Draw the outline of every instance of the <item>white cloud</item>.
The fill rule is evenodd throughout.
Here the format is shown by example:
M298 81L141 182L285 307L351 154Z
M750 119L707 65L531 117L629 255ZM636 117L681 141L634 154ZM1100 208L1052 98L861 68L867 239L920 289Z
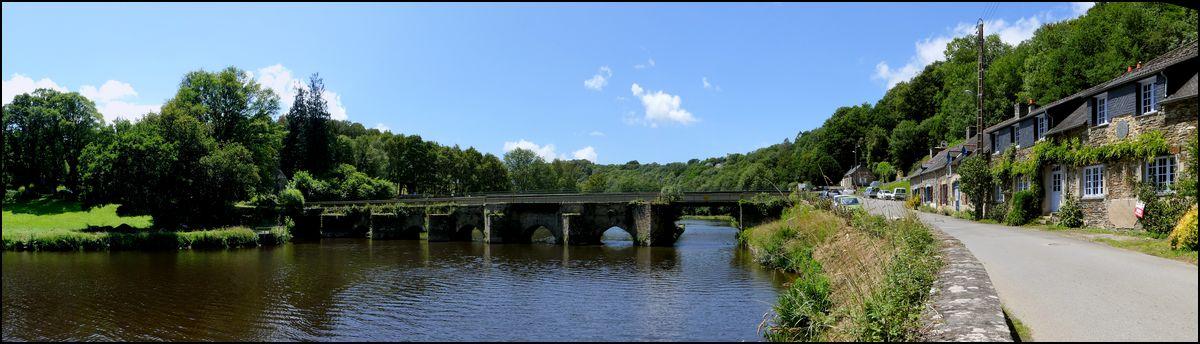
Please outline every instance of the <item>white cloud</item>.
M19 74L13 74L9 80L2 80L2 96L3 100L2 104L7 104L11 102L16 95L30 93L39 88L44 88L53 89L62 92L68 91L68 89L59 85L47 77L36 81L26 76Z
M601 91L606 84L607 86L608 80L612 75L611 69L607 66L602 66L595 75L591 78L583 82L585 87L585 88L597 91Z
M130 84L114 80L107 80L99 89L90 85L85 85L81 87L80 94L95 101L112 101L131 96L135 98L138 94Z
M662 91L652 92L647 92L635 82L631 87L631 91L634 96L640 97L645 113L642 122L652 127L656 127L661 123L677 123L685 125L698 121L693 114L681 107L681 98L677 95L672 95Z
M1095 2L1071 2L1072 12L1075 16L1079 16L1085 14L1091 8L1095 5Z
M556 147L552 144L548 144L544 146L541 146L529 141L522 139L518 140L520 141L514 142L509 141L504 143L504 151L508 152L519 148L531 151L537 155L548 161L551 161L557 158L556 152Z
M960 22L949 32L941 35L925 38L914 43L915 53L904 65L898 68L892 66L885 61L876 64L873 79L884 81L888 89L901 82L909 80L931 63L944 59L946 45L956 37L975 35L977 23L970 23ZM1065 16L1059 16L1046 11L1029 17L1020 18L1013 22L1009 22L1003 19L984 20L985 35L998 35L1001 41L1010 45L1016 45L1032 37L1038 28L1044 24L1077 17L1085 13L1094 3L1071 3L1071 13Z
M504 151L506 153L519 148L531 151L546 161L561 160L566 160L570 159L566 155L557 153L555 144L540 145L523 139L516 141L506 141L504 144ZM597 157L594 147L587 146L572 153L573 159L583 159L595 162Z
M133 121L139 119L144 115L151 112L158 112L162 104L140 104L132 102L127 98L139 96L131 84L115 80L108 80L98 88L91 85L84 85L80 87L79 93L95 102L97 109L105 118L110 123L118 119L123 119Z
M382 132L390 132L390 128L386 125L382 123L377 123L374 128Z
M653 67L657 64L653 58L649 58L647 62L644 64L640 64L634 65L635 70L636 69L643 69Z
M588 134L589 136L600 137L606 136L605 135L605 133L598 131L593 131Z
M117 100L102 102L97 101L97 109L105 118L109 123L113 122L117 119L124 119L132 121L139 119L145 114L153 112L157 112L161 109L161 104L150 105L148 104L138 104Z
M709 89L715 91L720 92L721 90L720 86L712 84L707 78L708 77L702 77L702 85L704 89Z
M115 80L108 80L100 88L90 85L82 85L78 92L95 103L97 111L101 113L107 122L112 122L117 119L136 120L146 113L159 111L161 104L138 104L127 98L139 96L130 84ZM21 74L13 74L12 78L3 81L3 104L9 104L16 95L28 93L40 88L47 88L62 92L69 92L69 88L59 85L48 77L36 81Z
M594 148L590 146L588 146L574 152L572 156L576 159L582 159L590 161L595 163L597 159L597 155Z
M290 108L294 100L296 93L296 87L306 88L307 87L303 81L293 76L292 72L281 64L277 64L270 66L258 69L256 82L274 91L280 98L280 104L285 112ZM345 107L342 103L338 93L326 89L322 94L322 98L327 102L330 115L332 119L339 120L344 120L348 119ZM256 74L248 72L247 75L252 77Z

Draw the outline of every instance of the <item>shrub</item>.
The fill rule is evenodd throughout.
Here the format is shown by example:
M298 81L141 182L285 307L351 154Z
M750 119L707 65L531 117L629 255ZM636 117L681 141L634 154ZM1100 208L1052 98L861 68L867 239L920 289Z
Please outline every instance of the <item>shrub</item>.
M1025 190L1014 193L1011 205L1005 218L1005 223L1016 226L1024 225L1038 216L1040 210L1036 201L1037 195L1031 190Z
M1200 246L1200 240L1198 240L1198 209L1196 205L1192 205L1191 209L1180 219L1169 236L1171 248L1177 250L1189 250L1196 251Z
M987 217L989 219L995 221L999 223L1005 221L1005 217L1007 216L1009 207L1007 202L1001 202L999 203L994 203L989 207Z
M1065 202L1059 210L1059 219L1058 224L1061 226L1071 228L1078 228L1083 226L1083 215L1082 210L1079 205L1079 201L1072 196L1069 190L1064 195Z
M295 188L288 188L281 191L278 197L280 205L286 209L298 209L302 207L305 202L304 194L299 190Z
M921 204L921 199L919 196L915 195L911 195L906 199L905 204L908 208L913 209L915 210L919 208Z
M1188 209L1187 206L1194 203L1187 202L1184 198L1174 194L1170 195L1159 195L1157 189L1149 183L1138 183L1137 190L1137 198L1145 204L1143 216L1140 220L1145 230L1159 238L1170 233L1177 222Z

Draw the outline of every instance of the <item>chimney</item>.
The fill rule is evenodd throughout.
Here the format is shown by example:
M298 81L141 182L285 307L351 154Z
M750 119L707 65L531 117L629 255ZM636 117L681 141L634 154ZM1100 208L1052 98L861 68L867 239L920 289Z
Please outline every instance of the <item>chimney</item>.
M1126 74L1127 73L1132 72L1132 66L1127 66Z
M1028 104L1026 114L1032 113L1037 107L1037 103L1032 99L1031 98L1028 100Z
M1136 69L1138 69L1142 68L1142 62L1140 61L1138 61L1136 67Z
M969 140L976 135L978 129L973 126L968 126L966 132L966 139Z
M1021 116L1020 111L1021 113L1021 108L1020 103L1016 103L1015 105L1014 103L1014 118L1018 118Z

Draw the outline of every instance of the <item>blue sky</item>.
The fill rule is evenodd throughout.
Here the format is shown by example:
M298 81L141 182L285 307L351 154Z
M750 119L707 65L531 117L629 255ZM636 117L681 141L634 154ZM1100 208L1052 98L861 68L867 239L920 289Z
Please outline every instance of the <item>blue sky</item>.
M890 85L908 78L941 55L946 41L971 30L977 18L986 15L988 31L1013 44L1029 37L1040 24L1079 16L1091 3L775 4L112 4L2 4L4 101L39 86L78 91L94 100L106 118L136 118L172 97L183 74L196 69L214 70L233 65L251 73L256 80L282 93L286 109L292 84L317 71L325 80L334 115L375 127L500 155L515 147L529 148L548 158L586 158L602 163L683 161L751 151L819 126L837 107L877 101Z

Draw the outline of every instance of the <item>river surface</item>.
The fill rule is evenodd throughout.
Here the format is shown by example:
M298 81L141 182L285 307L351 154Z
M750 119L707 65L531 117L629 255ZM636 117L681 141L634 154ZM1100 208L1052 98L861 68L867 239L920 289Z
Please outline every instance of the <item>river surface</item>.
M745 250L736 246L736 230L716 222L682 221L687 228L675 247L635 247L628 241L611 241L605 246L573 247L539 244L434 243L398 240L332 239L267 248L218 251L77 253L3 252L3 340L348 340L762 340L757 327L769 311L786 278L756 265Z

